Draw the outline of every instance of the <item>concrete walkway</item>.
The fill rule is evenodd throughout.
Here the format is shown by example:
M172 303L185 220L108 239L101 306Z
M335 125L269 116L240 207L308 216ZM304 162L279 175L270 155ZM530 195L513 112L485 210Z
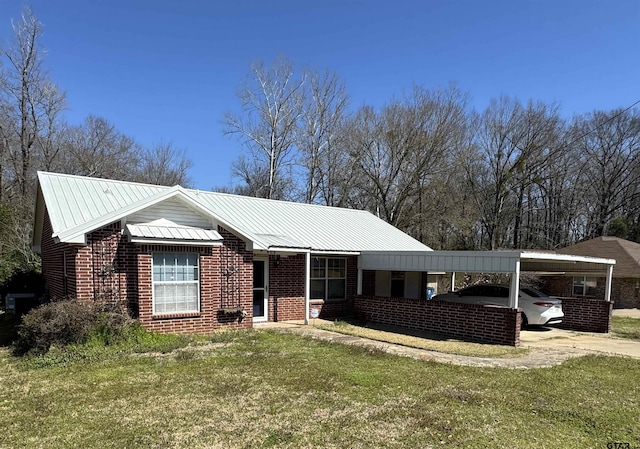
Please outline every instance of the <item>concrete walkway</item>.
M521 334L521 345L530 349L528 353L519 357L501 358L475 357L451 354L415 348L332 332L295 322L265 323L257 327L302 335L317 339L344 344L360 346L410 358L460 365L482 367L500 367L516 369L525 369L549 367L560 364L570 358L591 354L610 355L640 358L640 342L615 338L607 334L590 334L554 329L545 332L525 330Z

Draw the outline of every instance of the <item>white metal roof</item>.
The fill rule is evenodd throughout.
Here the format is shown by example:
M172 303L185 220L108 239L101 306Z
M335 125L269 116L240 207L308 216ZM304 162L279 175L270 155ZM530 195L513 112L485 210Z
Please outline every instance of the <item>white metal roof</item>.
M149 223L131 224L126 224L126 231L131 237L133 241L143 241L150 242L163 241L203 243L212 243L222 241L221 235L216 230L198 228L189 226L179 225L169 220L164 219L160 219Z
M422 251L431 251L428 247L368 212L356 210L255 198L212 192L189 190L179 186L168 187L44 172L38 172L39 193L36 208L36 229L42 220L45 205L49 215L54 235L59 241L82 243L85 234L117 220L126 220L127 216L171 198L179 198L185 205L211 218L212 222L219 224L253 243L254 249L291 248L301 248L319 251ZM39 246L39 234L34 233L34 246Z
M382 252L376 251L362 252L360 256L359 268L367 270L429 271L464 272L497 273L513 273L517 271L547 272L595 273L605 271L607 267L616 263L614 259L558 254L551 252L515 250L511 251L433 251L418 253L409 253L400 251ZM516 264L521 264L517 270Z

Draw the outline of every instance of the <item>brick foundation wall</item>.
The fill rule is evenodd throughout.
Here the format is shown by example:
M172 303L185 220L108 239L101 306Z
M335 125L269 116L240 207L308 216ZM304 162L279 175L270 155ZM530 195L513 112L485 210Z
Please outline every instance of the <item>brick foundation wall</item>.
M516 346L520 345L520 336L521 314L519 310L506 308L443 302L445 301L427 301L403 298L390 298L370 296L360 296L355 298L354 309L356 316L367 321L398 326L437 333L465 340L486 343Z
M583 332L609 333L610 329L610 321L613 304L602 300L581 298L562 298L562 308L565 315L562 322L556 326L565 329Z

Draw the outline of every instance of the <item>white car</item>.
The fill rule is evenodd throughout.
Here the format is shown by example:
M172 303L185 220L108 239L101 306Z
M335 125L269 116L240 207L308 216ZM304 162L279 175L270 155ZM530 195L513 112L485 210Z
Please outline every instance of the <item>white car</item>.
M560 301L532 288L524 287L520 289L518 305L522 310L522 325L547 325L561 323L564 315ZM509 287L500 285L486 284L478 284L453 292L437 295L432 300L437 300L461 303L485 305L509 306Z

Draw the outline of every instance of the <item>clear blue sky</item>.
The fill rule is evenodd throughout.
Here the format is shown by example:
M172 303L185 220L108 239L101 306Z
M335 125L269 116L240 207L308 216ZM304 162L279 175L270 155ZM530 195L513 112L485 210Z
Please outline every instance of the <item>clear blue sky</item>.
M271 61L281 53L298 64L335 71L346 83L354 108L364 103L380 106L416 83L432 89L453 82L471 95L473 108L484 109L490 100L504 94L523 100L558 101L564 116L628 106L640 98L640 3L636 0L516 0L482 1L471 0L407 1L324 0L319 1L259 0L196 1L192 0L34 0L30 4L45 28L43 42L48 51L47 61L52 79L66 92L69 106L67 121L79 124L89 113L107 118L121 131L144 145L171 141L195 162L191 174L196 188L207 189L232 183L230 166L243 149L235 139L221 135L221 119L226 111L238 112L239 104L235 94L254 60ZM10 35L10 18L20 16L22 1L0 0L0 36L5 43Z

